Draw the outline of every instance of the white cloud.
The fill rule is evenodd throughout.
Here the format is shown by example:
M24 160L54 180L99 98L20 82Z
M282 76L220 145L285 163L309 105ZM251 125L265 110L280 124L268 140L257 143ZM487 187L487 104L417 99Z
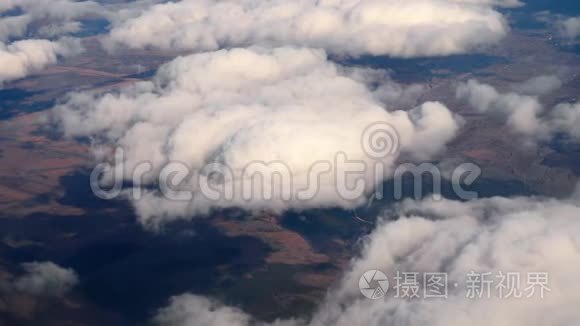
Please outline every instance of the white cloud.
M580 103L563 103L558 105L550 112L549 117L547 123L549 127L552 131L552 133L563 133L568 135L572 137L577 140L580 140L580 130L578 127L580 124Z
M51 64L55 64L60 57L75 55L81 52L80 41L68 38L58 38L79 31L82 25L76 19L88 16L96 16L105 15L106 11L97 2L87 1L61 0L19 0L17 1L3 1L0 7L0 14L13 9L19 9L18 15L12 16L0 17L0 88L4 82L22 78Z
M456 94L459 99L467 101L470 105L480 113L497 117L502 120L517 133L521 134L528 137L534 137L541 138L544 134L543 127L538 118L539 114L544 110L537 97L524 95L520 95L515 93L499 93L493 86L482 84L475 80L469 80L468 82L460 84L457 88Z
M237 326L248 325L250 321L249 316L240 310L233 308L224 306L212 300L202 297L187 294L172 298L170 305L166 308L161 310L155 318L155 323L163 325L181 325L186 326L192 323L191 317L195 316L195 321L196 325L205 326L223 326L221 325Z
M61 296L73 288L78 282L78 278L75 272L71 269L67 269L59 266L51 262L32 262L21 264L26 273L14 281L14 288L18 291L37 296Z
M580 34L580 17L572 17L559 20L556 25L560 33L564 37L570 39L576 39Z
M536 96L522 95L515 93L500 93L493 86L481 83L475 80L470 80L457 86L456 97L465 101L477 112L488 115L506 123L515 133L525 137L525 140L535 142L539 140L547 140L558 134L564 134L576 140L580 140L580 133L577 127L580 122L580 103L560 103L547 112ZM517 86L523 90L527 90L531 94L543 93L561 86L561 81L555 77L544 76L532 79Z
M246 0L238 1L182 0L153 6L136 17L117 21L104 45L111 49L121 46L136 48L154 47L164 49L207 51L223 48L256 45L269 47L293 45L324 49L331 54L346 55L387 55L401 57L434 56L464 53L498 41L507 33L508 28L504 17L492 7L496 5L509 6L519 5L519 1L457 0L390 0L386 1L366 0L338 0L260 1Z
M543 75L541 76L533 77L514 87L514 90L518 93L526 95L535 96L533 95L539 96L551 93L557 89L561 88L562 84L562 80L558 76L554 75Z
M61 35L73 34L81 31L82 29L82 23L75 21L70 22L56 23L44 25L38 29L37 34L43 37L52 38L57 37Z
M59 41L37 40L27 40L17 41L10 44L5 44L0 41L0 88L4 82L24 77L35 71L39 70L50 64L55 64L60 56L66 56L75 55L83 51L79 41L74 39L63 39Z
M571 17L566 15L553 13L549 11L543 11L534 15L537 20L549 26L556 36L564 40L564 41L573 42L580 36L580 16Z
M230 200L211 200L199 194L199 185L192 181L186 188L197 192L189 201L167 200L149 192L134 204L144 224L157 224L171 219L205 213L212 207L241 207L249 209L266 209L278 211L290 208L325 207L331 206L353 207L365 200L363 196L348 200L338 194L334 173L321 174L320 189L311 200L285 199L277 190L282 185L290 185L294 193L312 183L309 171L319 162L330 162L334 170L347 170L334 164L337 153L345 152L348 159L365 162L369 168L364 173L366 192L371 191L375 183L370 166L376 161L365 153L360 141L366 127L377 122L387 122L397 129L401 151L418 159L427 158L442 150L458 129L460 121L441 103L425 103L409 111L387 111L365 85L343 73L343 69L327 59L323 51L307 49L281 48L271 50L255 48L224 50L181 57L161 67L153 80L124 89L118 94L93 95L85 93L73 94L68 101L56 108L54 114L68 136L89 136L106 144L123 146L126 151L124 164L125 178L131 178L134 167L144 161L150 161L157 172L169 162L182 162L206 179L210 177L199 171L209 163L219 162L234 171L234 177L225 181L227 185L234 184L235 196ZM282 162L290 169L292 182L280 181L264 169L258 168L267 178L262 187L274 191L272 200L256 195L250 201L243 199L239 187L247 177L243 168L255 161L264 162ZM392 155L384 159L387 177L397 155Z
M402 205L399 214L409 217L380 225L371 235L360 259L355 262L352 270L346 276L338 292L338 300L331 297L329 307L323 306L322 317L316 318L314 324L357 325L423 325L427 322L431 325L461 325L468 323L475 325L571 325L580 318L579 312L574 308L580 299L580 288L576 286L575 277L580 270L580 239L577 234L580 229L580 209L576 203L536 198L521 198L517 199L493 198L464 203L459 202L427 200L423 202L408 201ZM450 296L444 300L409 300L393 299L371 302L357 298L357 281L364 271L377 268L385 271L392 276L398 271L415 272L445 272L449 274ZM499 272L516 272L522 275L522 292L527 286L524 276L529 272L547 272L550 277L549 286L551 291L542 299L537 295L533 298L511 299L501 298L495 290L491 290L491 299L467 299L466 277L471 271L490 272L495 275ZM458 288L451 287L455 283L459 284Z
M0 41L4 41L8 40L13 37L20 37L24 35L27 29L27 27L31 20L30 16L21 15L23 16L16 16L10 17L0 18Z
M70 29L71 25L76 19L88 16L100 16L106 14L106 10L97 3L90 1L58 0L20 0L5 2L0 8L0 14L5 11L13 9L20 9L22 14L15 16L11 16L0 18L0 40L5 42L15 37L18 38L23 36L27 32L34 37L39 36L49 36L49 37L66 35L72 32L77 32L79 29ZM27 31L33 22L40 22L40 32L37 36L37 31ZM47 35L41 30L47 26L53 26L52 35ZM58 30L59 34L55 34L55 26L62 26Z
M375 98L386 105L391 108L403 108L412 107L417 105L421 96L425 94L427 88L425 85L419 84L402 85L393 81L389 71L385 70L359 67L344 67L343 72L352 78L365 84L372 91Z
M577 308L580 301L580 286L576 280L580 269L580 208L576 202L539 198L494 198L465 202L425 200L421 202L406 201L395 212L400 217L397 221L383 220L370 235L359 258L355 259L336 289L330 292L310 321L285 321L286 325L308 325L312 326L333 325L341 326L366 325L420 326L427 324L437 326L473 325L538 326L550 325L569 326L577 324L580 314ZM359 293L358 280L365 271L378 269L389 275L393 287L395 272L429 273L436 272L447 273L449 296L445 299L422 298L414 299L397 298L395 289L391 287L385 300L368 300ZM198 314L206 315L212 311L218 316L227 311L225 307L209 309L199 304L202 298L187 295L173 299L169 308L162 309L157 321L163 326L207 325L218 326L223 324L199 323ZM467 277L470 272L491 273L489 279L493 281L489 291L490 299L484 289L483 299L468 297ZM521 274L521 283L518 288L523 294L522 298L508 298L496 288L499 272ZM529 298L527 274L536 272L548 274L548 290L542 299L538 290ZM241 316L237 309L238 325L253 325L252 316ZM179 312L179 319L168 316L173 312Z

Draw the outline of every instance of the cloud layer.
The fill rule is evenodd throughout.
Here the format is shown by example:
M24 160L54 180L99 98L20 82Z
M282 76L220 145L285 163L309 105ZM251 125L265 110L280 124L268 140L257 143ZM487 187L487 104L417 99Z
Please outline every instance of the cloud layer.
M281 0L267 1L242 0L238 1L183 0L153 6L134 18L116 22L105 45L112 49L119 46L134 48L154 47L163 49L203 51L209 51L223 48L256 45L271 47L293 45L324 49L331 54L356 56L365 54L403 57L434 56L462 53L499 41L509 29L504 18L493 6L518 6L519 1L459 0L412 0L408 1L394 0L383 1L369 0L302 0L289 2Z

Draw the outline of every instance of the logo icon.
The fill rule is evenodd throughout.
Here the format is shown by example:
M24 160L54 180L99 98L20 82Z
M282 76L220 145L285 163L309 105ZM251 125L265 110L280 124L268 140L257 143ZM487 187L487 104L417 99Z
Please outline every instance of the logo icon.
M385 122L376 122L367 127L363 132L361 143L364 152L372 159L380 160L392 155L398 154L401 146L399 133L393 126Z
M359 288L362 294L367 298L374 300L380 299L384 298L387 292L389 287L389 283L388 279L386 275L380 271L376 270L371 270L364 273L359 280Z

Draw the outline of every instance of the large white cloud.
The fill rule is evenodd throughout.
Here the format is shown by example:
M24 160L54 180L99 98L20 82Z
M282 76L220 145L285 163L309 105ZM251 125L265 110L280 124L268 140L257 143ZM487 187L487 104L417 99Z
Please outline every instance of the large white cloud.
M235 188L233 198L216 200L199 195L199 184L192 180L185 188L197 191L191 200L168 200L150 191L134 203L144 224L155 224L169 219L205 213L212 207L238 207L279 211L284 209L335 206L350 207L361 204L365 197L347 198L338 193L334 173L324 173L316 184L321 187L306 200L299 199L296 193L312 184L310 169L320 167L316 162L327 162L334 171L350 170L334 164L338 153L343 151L349 160L365 162L368 168L360 175L366 181L364 189L367 194L378 181L371 166L377 159L367 154L361 140L366 128L378 122L389 123L396 131L386 130L397 141L401 151L417 159L428 158L440 151L457 131L460 121L441 103L425 103L409 111L387 111L377 97L384 97L386 90L380 87L380 96L360 81L360 71L351 79L348 72L327 59L323 51L307 49L281 48L271 50L255 48L224 50L181 57L161 67L151 82L142 82L116 93L97 95L87 93L73 94L69 100L55 109L54 114L67 136L90 136L98 144L122 146L126 150L123 164L126 178L130 179L134 168L142 162L150 161L155 171L146 182L152 183L156 174L169 162L182 162L203 180L212 179L211 174L203 174L208 163L221 163L233 171L233 176L222 182ZM248 175L245 166L256 161L270 163L283 163L291 174L291 181L280 180L265 167L253 166L267 178L255 190L272 191L273 199L255 195L249 200L243 196ZM398 152L384 158L384 172L387 177ZM279 190L281 185L291 185L292 195L289 199ZM285 167L273 166L274 171L285 172Z
M385 1L369 0L302 0L296 1L270 0L213 1L209 0L182 0L153 6L135 17L117 22L105 43L111 49L120 46L205 51L223 48L253 45L269 46L284 46L291 45L325 49L331 54L360 55L364 54L406 57L445 55L463 53L496 42L506 34L508 28L503 16L492 8L496 5L509 6L519 6L519 1L461 0L389 0Z
M550 325L567 326L576 325L580 319L580 286L576 280L580 269L580 209L578 202L540 198L494 198L468 202L440 201L430 199L420 202L406 201L393 213L400 218L395 221L383 220L369 236L360 257L355 259L341 282L328 295L312 318L307 321L284 320L285 325L308 325L312 326L333 325L341 326L364 325L422 326L427 324L437 326L471 325L540 326ZM367 270L382 270L390 277L391 285L396 285L394 278L397 272L419 273L418 281L422 284L423 273L448 273L448 298L424 298L421 286L418 298L396 297L396 291L392 286L385 299L371 300L364 298L359 292L359 279ZM211 309L206 298L189 295L174 297L169 307L160 310L156 320L157 324L175 326L198 325L220 326L218 314L225 318L234 314L233 325L253 325L254 319L238 310L230 310L214 302ZM490 272L486 279L492 280L489 291L482 287L482 297L469 294L468 274ZM498 285L510 286L499 278L500 273L520 276L520 283L513 286L523 294L520 298L507 295L508 291L500 292ZM546 273L548 278L543 298L538 287L531 293L528 273Z

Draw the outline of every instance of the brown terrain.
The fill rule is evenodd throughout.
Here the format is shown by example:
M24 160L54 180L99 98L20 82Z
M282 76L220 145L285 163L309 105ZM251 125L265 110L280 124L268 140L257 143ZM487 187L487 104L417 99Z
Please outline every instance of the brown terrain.
M40 113L33 113L16 117L12 119L0 122L0 137L2 141L2 151L0 157L0 210L3 216L22 217L36 212L59 215L80 215L84 213L79 209L74 207L61 205L57 201L63 193L60 184L61 177L73 173L76 169L86 165L89 161L86 147L73 141L61 140L53 140L44 135L37 132L41 124Z

